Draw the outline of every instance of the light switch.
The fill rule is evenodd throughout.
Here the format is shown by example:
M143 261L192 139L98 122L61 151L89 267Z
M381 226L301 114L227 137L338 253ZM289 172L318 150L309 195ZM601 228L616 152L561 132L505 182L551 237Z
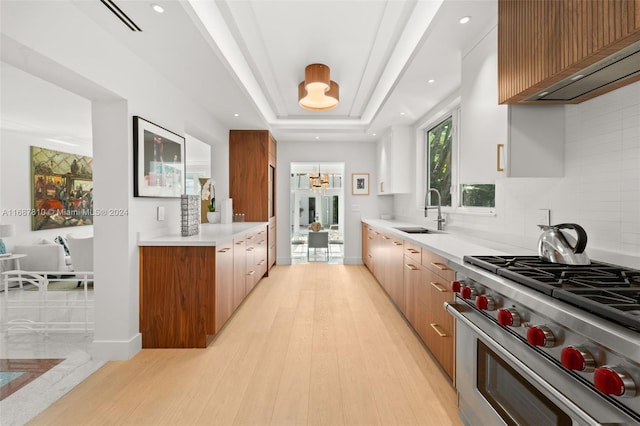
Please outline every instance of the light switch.
M158 206L157 209L157 220L160 221L164 221L165 219L165 208L162 206Z

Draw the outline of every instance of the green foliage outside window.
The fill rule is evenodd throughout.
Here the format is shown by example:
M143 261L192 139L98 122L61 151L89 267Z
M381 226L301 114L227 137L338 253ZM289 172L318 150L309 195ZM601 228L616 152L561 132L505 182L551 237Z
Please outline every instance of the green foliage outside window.
M435 188L440 192L442 200L442 206L452 206L451 189L451 168L452 146L452 132L453 128L451 116L427 132L428 150L428 179L427 184L428 188ZM430 204L437 205L437 200L434 194Z
M461 187L462 200L461 205L467 207L495 207L495 184L462 184Z

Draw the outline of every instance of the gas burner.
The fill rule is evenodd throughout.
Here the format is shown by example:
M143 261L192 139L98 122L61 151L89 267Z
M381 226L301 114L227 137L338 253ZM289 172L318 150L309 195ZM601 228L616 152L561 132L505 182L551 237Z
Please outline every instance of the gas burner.
M566 265L550 263L535 256L465 256L464 261L525 286L593 313L633 329L640 331L640 271L601 262L593 262L589 265Z

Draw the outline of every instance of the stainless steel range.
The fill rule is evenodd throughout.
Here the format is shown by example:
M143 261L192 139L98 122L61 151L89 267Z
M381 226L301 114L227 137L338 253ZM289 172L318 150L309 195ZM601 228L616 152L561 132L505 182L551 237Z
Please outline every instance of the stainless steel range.
M451 287L457 294L455 301L446 305L446 309L457 319L456 381L461 418L468 424L640 424L640 270L592 261L590 265L564 265L542 261L538 256L466 256Z

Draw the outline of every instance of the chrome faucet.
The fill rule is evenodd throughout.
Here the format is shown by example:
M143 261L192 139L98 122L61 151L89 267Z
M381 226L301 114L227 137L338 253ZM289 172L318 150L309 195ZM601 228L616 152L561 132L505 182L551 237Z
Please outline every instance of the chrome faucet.
M442 216L441 209L441 196L438 190L434 188L429 188L425 194L425 199L424 216L427 217L428 209L437 209L438 213L437 218L437 228L440 232L444 230L444 224L445 220ZM428 206L428 197L430 192L435 192L438 199L438 203L437 207L433 206Z

